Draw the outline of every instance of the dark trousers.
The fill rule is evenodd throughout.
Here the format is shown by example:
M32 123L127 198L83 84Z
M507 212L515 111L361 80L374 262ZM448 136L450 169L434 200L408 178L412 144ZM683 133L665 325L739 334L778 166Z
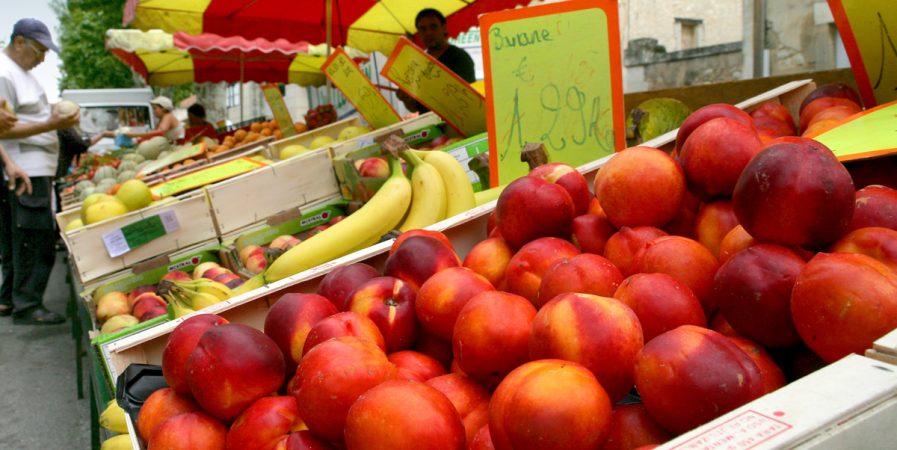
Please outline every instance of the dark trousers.
M31 177L33 190L32 194L17 197L14 192L6 190L5 184L0 189L0 229L3 238L0 247L2 261L2 284L0 284L0 303L13 306L13 313L20 313L41 305L43 297L55 260L55 237L54 222L51 203L52 189L52 177Z

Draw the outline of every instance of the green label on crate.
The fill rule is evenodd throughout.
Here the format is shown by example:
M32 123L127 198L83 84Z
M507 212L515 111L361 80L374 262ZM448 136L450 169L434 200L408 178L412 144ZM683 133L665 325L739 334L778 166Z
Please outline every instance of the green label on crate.
M266 165L264 163L248 158L239 158L182 176L152 187L150 192L160 197L165 197L190 190L245 173Z
M179 229L179 224L174 210L169 210L156 215L145 218L103 235L103 241L109 256L115 258L158 238Z

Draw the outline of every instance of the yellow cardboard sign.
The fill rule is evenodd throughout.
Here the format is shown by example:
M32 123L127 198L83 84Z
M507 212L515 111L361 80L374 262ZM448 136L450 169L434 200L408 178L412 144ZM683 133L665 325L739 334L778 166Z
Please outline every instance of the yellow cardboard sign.
M277 84L270 83L262 86L263 94L284 137L289 137L297 134L290 114L284 101L283 97Z
M543 143L547 151L549 160L579 166L623 149L625 145L622 77L616 0L577 0L492 13L480 17L486 78L488 132L490 153L490 183L494 186L505 184L529 172L528 164L521 161L520 152L526 143Z
M434 58L417 47L408 39L402 38L395 47L381 73L416 100L440 116L453 128L464 136L472 136L486 131L485 98L460 77Z
M380 128L400 122L401 118L379 91L364 74L355 62L341 49L336 49L322 66L325 75L338 88L373 128Z
M829 5L853 70L861 96L866 107L887 103L897 99L897 9L894 0L828 0Z
M236 159L176 178L155 186L151 187L151 191L154 196L165 197L196 188L245 173L266 165L266 164L246 157Z
M840 161L845 161L875 157L897 152L897 101L858 113L837 127L814 136L808 136L822 143L831 149Z
M173 151L164 157L151 162L147 164L138 171L138 175L148 175L171 165L191 158L195 158L204 154L205 150L205 142L201 142L197 144L183 147Z

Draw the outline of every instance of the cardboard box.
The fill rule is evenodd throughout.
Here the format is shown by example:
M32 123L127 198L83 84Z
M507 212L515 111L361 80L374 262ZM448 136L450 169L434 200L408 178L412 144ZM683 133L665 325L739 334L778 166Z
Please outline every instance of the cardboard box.
M161 255L169 254L217 237L214 221L208 207L205 193L201 191L193 192L174 197L175 201L155 205L101 222L89 225L61 234L68 250L76 272L83 285L101 277L130 267L142 261ZM177 220L177 229L137 247L119 256L110 256L108 239L113 239L112 235L130 224L147 219L151 220L156 216ZM57 214L56 219L60 230L65 230L65 226L71 221L79 218L80 209L73 209Z

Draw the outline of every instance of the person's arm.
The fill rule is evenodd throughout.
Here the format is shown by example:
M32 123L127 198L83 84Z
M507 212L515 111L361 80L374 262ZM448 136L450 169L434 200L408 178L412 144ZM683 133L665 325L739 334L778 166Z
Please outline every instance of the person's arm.
M396 92L397 98L404 104L405 108L412 112L420 112L420 103L415 100L415 99L405 92L399 88Z
M162 119L155 130L148 132L141 133L137 132L133 132L125 133L126 136L133 138L143 138L157 136L164 136L168 131L177 127L177 119L169 112Z
M3 132L0 132L0 139L20 139L50 131L72 127L76 125L80 118L80 112L78 111L67 116L59 115L55 108L52 109L50 120L40 123L25 123L21 121L17 121L12 127ZM8 79L0 78L0 97L8 99L11 98L14 91L13 87Z
M0 158L3 162L3 169L6 173L8 180L8 190L15 190L16 195L19 196L24 193L31 194L32 190L32 187L30 179L26 172L17 165L8 155L3 147L0 147ZM16 184L18 180L21 180L21 184L16 189Z
M17 118L15 114L6 109L9 104L4 98L0 98L0 132L4 132L10 129L16 124Z

